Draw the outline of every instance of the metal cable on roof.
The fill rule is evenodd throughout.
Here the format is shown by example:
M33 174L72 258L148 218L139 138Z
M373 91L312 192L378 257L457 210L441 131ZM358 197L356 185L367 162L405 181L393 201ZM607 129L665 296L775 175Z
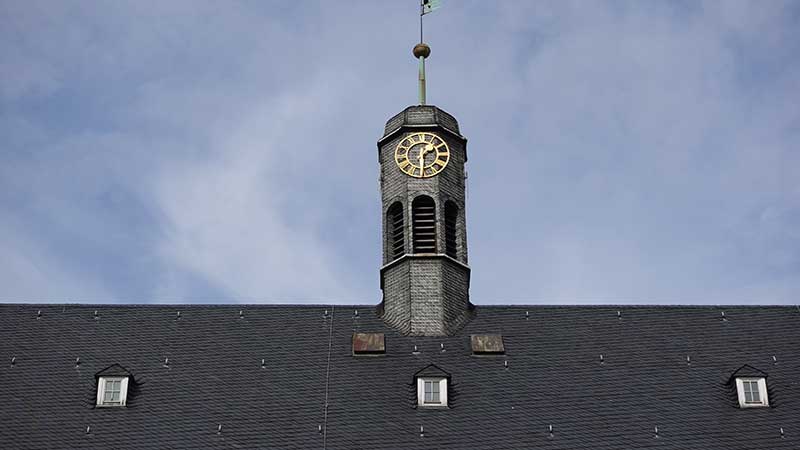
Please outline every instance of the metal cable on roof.
M329 389L330 371L330 367L332 348L332 341L333 325L335 309L335 305L332 305L331 310L331 321L329 331L328 353L327 360L325 390L324 412L323 423L323 450L326 450L327 432L327 417L328 409Z

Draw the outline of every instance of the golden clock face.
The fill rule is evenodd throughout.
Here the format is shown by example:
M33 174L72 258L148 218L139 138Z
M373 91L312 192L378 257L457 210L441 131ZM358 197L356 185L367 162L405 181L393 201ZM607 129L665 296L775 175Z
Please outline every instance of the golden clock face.
M395 151L395 162L401 170L412 177L425 178L435 176L445 168L449 160L450 155L447 143L437 135L429 132L421 132L408 135L400 141Z

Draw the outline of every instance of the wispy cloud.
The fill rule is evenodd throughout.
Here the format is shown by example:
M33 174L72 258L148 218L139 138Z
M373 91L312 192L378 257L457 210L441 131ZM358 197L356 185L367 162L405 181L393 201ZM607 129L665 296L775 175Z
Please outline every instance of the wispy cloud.
M0 263L0 301L292 301L377 303L380 229L375 142L385 119L414 101L416 68L410 53L416 34L416 10L398 2L364 2L357 8L343 8L337 2L269 3L166 2L98 4L32 1L0 5L0 227L5 262ZM468 219L474 302L736 302L789 303L800 294L800 153L796 152L800 125L800 10L794 2L499 2L494 8L475 2L452 2L427 18L426 38L434 49L429 64L430 100L457 116L469 141Z

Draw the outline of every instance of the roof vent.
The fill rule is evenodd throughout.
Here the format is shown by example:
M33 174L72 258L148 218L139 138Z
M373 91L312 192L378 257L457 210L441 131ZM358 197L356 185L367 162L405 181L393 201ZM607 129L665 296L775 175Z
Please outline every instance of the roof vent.
M15 366L16 358L15 356L11 358L11 367L14 367Z
M176 321L181 319L181 312L179 311L177 311L176 317Z
M505 354L503 339L501 335L471 335L471 346L473 354L478 355Z
M81 363L80 358L81 357L76 357L75 366L77 368L79 368Z
M41 315L41 310L37 310L37 317L36 317L38 321L40 319L42 314Z
M354 355L378 355L385 354L385 338L383 333L353 333L352 342L352 350Z
M88 434L92 433L91 432L91 428L92 427L88 426L87 425L85 433Z
M553 429L553 425L551 424L549 425L548 426L549 437L551 440L554 436Z

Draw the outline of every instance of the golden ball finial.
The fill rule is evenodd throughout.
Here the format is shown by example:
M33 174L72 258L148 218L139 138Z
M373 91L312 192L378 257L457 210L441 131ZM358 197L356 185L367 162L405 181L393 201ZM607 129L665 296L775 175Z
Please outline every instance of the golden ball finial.
M427 44L423 43L418 43L413 49L413 55L417 58L424 57L422 58L427 58L430 54L431 50L429 46Z

